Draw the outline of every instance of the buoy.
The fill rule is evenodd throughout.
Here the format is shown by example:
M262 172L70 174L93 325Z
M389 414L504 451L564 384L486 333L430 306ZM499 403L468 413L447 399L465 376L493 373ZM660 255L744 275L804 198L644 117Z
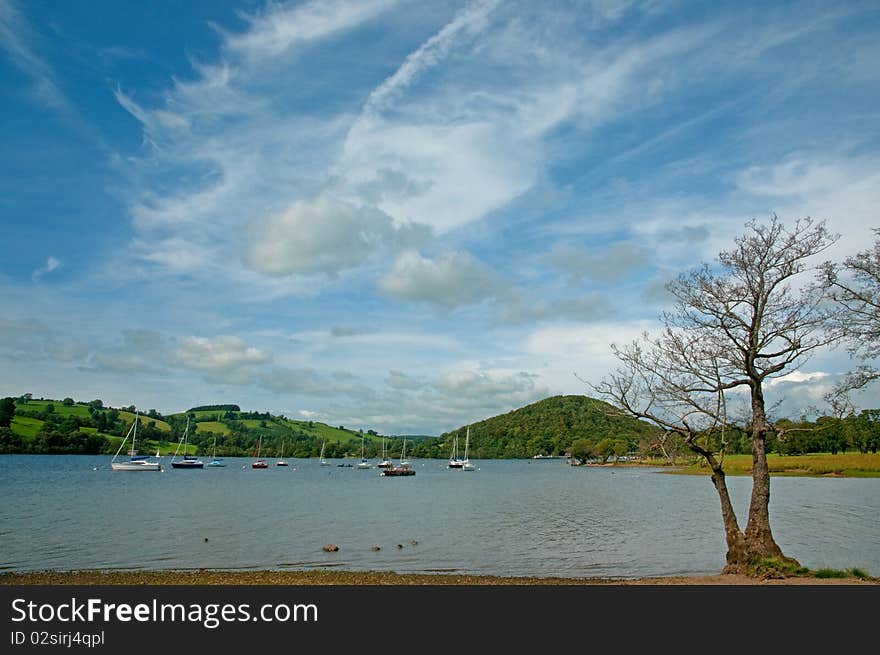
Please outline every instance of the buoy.
M204 539L205 544L206 543L210 540L206 537Z

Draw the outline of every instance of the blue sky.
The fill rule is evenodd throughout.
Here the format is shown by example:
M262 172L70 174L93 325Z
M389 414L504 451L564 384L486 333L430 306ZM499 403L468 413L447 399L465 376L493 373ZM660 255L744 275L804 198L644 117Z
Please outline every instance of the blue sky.
M392 433L438 433L559 393L587 393L579 378L598 382L613 364L609 346L656 328L667 280L728 248L750 218L822 218L842 237L827 256L838 260L870 245L880 194L880 13L877 3L497 2L322 0L311 2L139 2L40 3L0 0L0 220L0 395L73 396L170 412L214 402ZM798 416L853 364L843 350L828 350L770 389L785 414ZM859 397L860 406L877 407L876 390Z

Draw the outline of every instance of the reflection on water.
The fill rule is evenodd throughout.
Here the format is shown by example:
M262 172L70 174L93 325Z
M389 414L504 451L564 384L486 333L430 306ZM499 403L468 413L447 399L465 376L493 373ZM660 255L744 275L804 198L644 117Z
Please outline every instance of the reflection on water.
M435 571L501 575L633 577L717 572L723 567L725 546L717 497L708 478L664 475L647 469L566 467L561 461L493 460L480 462L476 473L448 470L441 460L415 461L416 477L380 478L377 470L319 466L317 460L289 460L289 468L250 469L250 459L229 458L227 468L126 473L110 471L108 456L0 456L0 570L107 568L146 569L299 569L339 567L352 570ZM856 566L880 576L880 479L773 478L771 512L775 536L784 550L811 568ZM745 478L727 479L743 525L751 482ZM325 543L339 544L339 552L322 552Z

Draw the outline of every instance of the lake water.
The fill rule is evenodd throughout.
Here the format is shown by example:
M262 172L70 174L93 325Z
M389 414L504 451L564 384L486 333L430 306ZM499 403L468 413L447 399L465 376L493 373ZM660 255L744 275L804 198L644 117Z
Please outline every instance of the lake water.
M380 478L378 469L320 467L317 460L289 460L290 468L250 469L250 459L227 458L228 467L193 471L168 469L163 473L110 471L108 456L0 456L0 570L25 570L100 568L125 569L292 569L331 568L409 572L460 572L477 574L615 578L716 573L723 567L725 548L718 498L707 477L665 475L652 469L568 467L560 460L489 460L477 462L477 472L450 471L441 460L415 460L416 477ZM773 478L770 512L775 536L785 552L810 568L856 566L880 576L880 479ZM728 478L742 526L745 522L751 479ZM338 553L322 552L325 543L339 544Z

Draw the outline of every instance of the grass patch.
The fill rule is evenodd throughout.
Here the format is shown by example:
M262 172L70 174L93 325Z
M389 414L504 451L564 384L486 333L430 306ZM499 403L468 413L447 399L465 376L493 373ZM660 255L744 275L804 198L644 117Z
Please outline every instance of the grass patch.
M880 454L866 453L851 453L843 454L818 453L805 455L788 455L768 454L767 461L771 475L782 476L845 477L880 477ZM752 455L727 455L724 461L724 470L727 475L751 475ZM704 462L692 462L671 472L687 474L711 474Z
M793 560L781 560L777 558L763 558L756 563L754 567L754 573L756 577L773 577L778 578L783 577L802 576L810 574L810 570L808 568L801 566Z
M43 421L38 419L21 416L14 416L12 420L11 427L13 433L26 438L34 438L43 425Z
M827 568L822 568L813 572L813 577L822 579L841 578L853 577L846 571Z
M196 423L196 432L212 432L225 435L231 432L228 426L222 422L214 421L204 421Z
M155 427L165 432L170 432L171 428L169 424L162 420L152 418L147 415L141 414L139 416L140 425L147 425L151 422L155 422ZM135 414L125 411L119 411L119 415L122 420L127 423L131 423L135 419Z

